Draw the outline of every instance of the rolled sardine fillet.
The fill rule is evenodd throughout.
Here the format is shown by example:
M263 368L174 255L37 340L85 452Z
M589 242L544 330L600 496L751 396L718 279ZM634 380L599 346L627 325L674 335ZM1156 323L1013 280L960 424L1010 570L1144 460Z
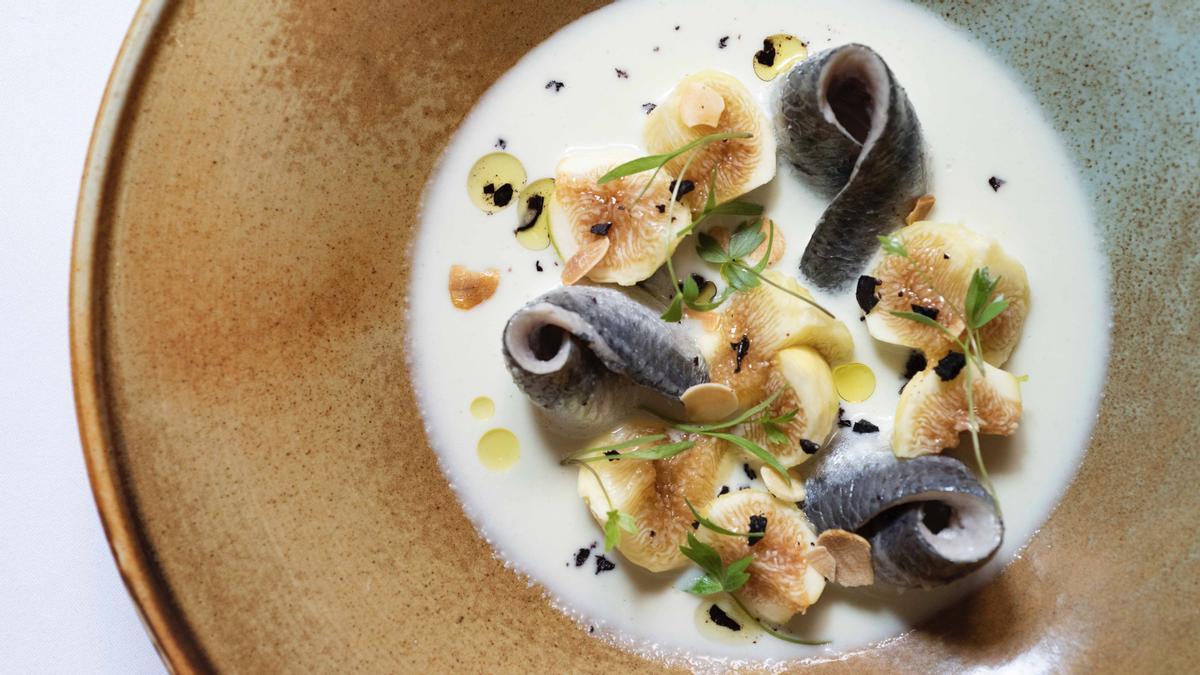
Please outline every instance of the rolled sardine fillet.
M907 96L880 55L864 45L850 44L825 51L797 64L782 80L777 91L777 131L780 150L805 182L832 200L820 218L802 256L800 269L815 285L827 290L845 290L860 274L878 247L877 237L899 228L918 197L926 193L926 161L920 123Z
M503 354L514 383L542 410L553 429L562 434L585 437L610 429L641 403L678 412L682 394L690 387L708 382L708 369L700 350L679 325L664 323L654 311L614 289L583 286L567 286L550 291L527 304L510 318L503 333Z
M821 452L805 485L806 499L804 510L818 530L839 529L857 532L870 540L876 580L900 587L929 588L954 581L981 567L997 552L1003 537L1003 523L991 496L961 462L948 456L929 455L911 459L897 459L887 446L888 433L881 429L878 433L862 434L842 429Z

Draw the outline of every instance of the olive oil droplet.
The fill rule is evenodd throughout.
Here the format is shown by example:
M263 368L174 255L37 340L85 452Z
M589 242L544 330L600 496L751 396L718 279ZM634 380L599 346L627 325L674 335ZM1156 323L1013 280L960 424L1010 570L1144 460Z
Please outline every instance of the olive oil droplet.
M472 401L470 405L470 411L473 417L479 420L485 420L490 419L494 414L495 408L494 402L489 397L483 396L479 396Z
M797 37L787 34L775 34L764 39L763 48L754 54L752 58L752 64L755 74L760 80L769 81L781 74L787 72L797 62L807 58L808 52L807 45Z
M873 394L876 384L876 379L872 370L863 363L849 363L838 366L833 369L833 375L835 387L840 397L847 402L857 403L867 400Z
M482 464L488 469L494 471L504 471L512 467L517 462L520 452L518 439L511 431L501 428L488 430L480 439L477 448L477 455Z
M532 182L519 193L517 207L517 225L514 231L517 241L529 250L545 250L550 244L550 203L554 190L554 178L544 178Z
M514 156L505 152L494 152L483 156L472 167L467 176L467 185L468 195L473 204L489 215L497 212L516 202L520 192L526 185L527 175L522 163Z

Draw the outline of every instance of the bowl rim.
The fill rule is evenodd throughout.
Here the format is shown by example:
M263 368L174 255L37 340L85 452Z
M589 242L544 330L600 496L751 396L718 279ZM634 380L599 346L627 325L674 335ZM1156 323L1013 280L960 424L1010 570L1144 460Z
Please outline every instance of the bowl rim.
M96 312L102 299L96 281L104 266L102 222L114 167L120 155L113 153L127 124L131 100L135 100L159 30L175 5L167 0L140 0L104 89L87 150L76 207L72 247L68 305L70 361L76 415L87 474L103 530L118 571L156 651L169 672L204 672L212 669L197 639L173 600L169 589L157 571L133 504L122 487L121 473L110 451L113 442L107 393L102 381L101 339Z

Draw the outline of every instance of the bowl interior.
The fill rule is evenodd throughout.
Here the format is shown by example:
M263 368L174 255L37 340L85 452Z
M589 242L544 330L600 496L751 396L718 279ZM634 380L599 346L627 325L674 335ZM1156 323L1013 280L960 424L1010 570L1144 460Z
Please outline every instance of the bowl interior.
M465 519L426 443L404 363L408 255L422 188L445 143L478 96L526 50L597 3L337 3L169 3L146 1L118 65L97 128L80 206L72 297L72 341L80 420L94 489L117 560L166 659L181 669L277 670L518 669L657 669L591 638L494 558ZM1196 560L1187 532L1197 511L1197 465L1189 459L1200 373L1189 339L1200 327L1195 315L1200 178L1196 157L1197 42L1181 27L1200 25L1197 8L1181 3L1149 10L1109 2L1078 9L1021 2L999 9L978 4L936 9L989 45L1022 74L1078 161L1112 260L1114 319L1110 376L1091 448L1063 503L1024 553L1000 578L936 621L886 645L825 666L839 669L936 664L1062 666L1182 665L1196 657L1194 602L1171 602L1181 578L1195 580Z

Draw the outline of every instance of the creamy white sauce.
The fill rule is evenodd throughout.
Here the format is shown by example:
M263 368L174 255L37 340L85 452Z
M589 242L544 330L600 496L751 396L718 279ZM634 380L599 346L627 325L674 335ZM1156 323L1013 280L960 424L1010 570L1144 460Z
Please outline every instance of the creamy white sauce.
M892 0L865 2L666 0L655 2L620 2L575 21L530 52L483 96L451 142L426 190L412 273L410 333L414 383L432 444L471 520L506 562L544 587L557 606L604 636L644 653L702 663L832 656L884 640L907 630L1000 572L1041 524L1070 481L1087 443L1103 379L1107 347L1106 269L1084 194L1066 154L1029 95L1003 66L959 31L927 12ZM715 639L697 613L699 600L679 590L695 571L651 575L612 553L618 569L596 576L593 558L576 568L574 551L602 538L576 491L576 469L561 468L556 460L579 443L550 437L504 367L500 334L507 318L526 301L560 284L554 249L531 253L514 241L515 207L487 217L468 201L464 182L471 165L502 138L527 169L530 181L552 175L559 160L571 147L641 144L644 103L658 101L683 75L706 67L725 70L743 81L769 114L771 85L755 78L750 61L766 35L789 32L809 42L811 53L847 42L865 43L881 54L905 88L922 124L932 163L930 190L938 199L930 219L963 224L993 237L1026 266L1033 303L1020 344L1005 369L1031 377L1022 387L1024 414L1019 433L1008 439L984 438L984 452L1002 503L1007 527L1003 546L993 562L964 581L930 592L847 591L830 584L819 602L790 625L798 634L832 640L827 647L804 647L757 634L754 639ZM868 364L879 378L875 394L863 404L844 404L848 420L867 418L886 428L895 408L905 350L876 342L867 333L852 294L818 297L848 325L856 342L855 360ZM782 167L776 180L752 194L787 236L787 255L775 268L795 275L800 253L826 203ZM470 311L454 310L447 296L447 271L452 263L503 272L496 296ZM520 460L506 473L490 473L476 458L476 443L485 430L506 426L521 440ZM479 395L495 399L495 417L483 422L472 417L468 406ZM729 463L731 489L750 483L737 463ZM1007 181L997 193L986 182L995 174ZM566 85L557 93L544 87L552 78ZM691 239L680 250L693 251Z

